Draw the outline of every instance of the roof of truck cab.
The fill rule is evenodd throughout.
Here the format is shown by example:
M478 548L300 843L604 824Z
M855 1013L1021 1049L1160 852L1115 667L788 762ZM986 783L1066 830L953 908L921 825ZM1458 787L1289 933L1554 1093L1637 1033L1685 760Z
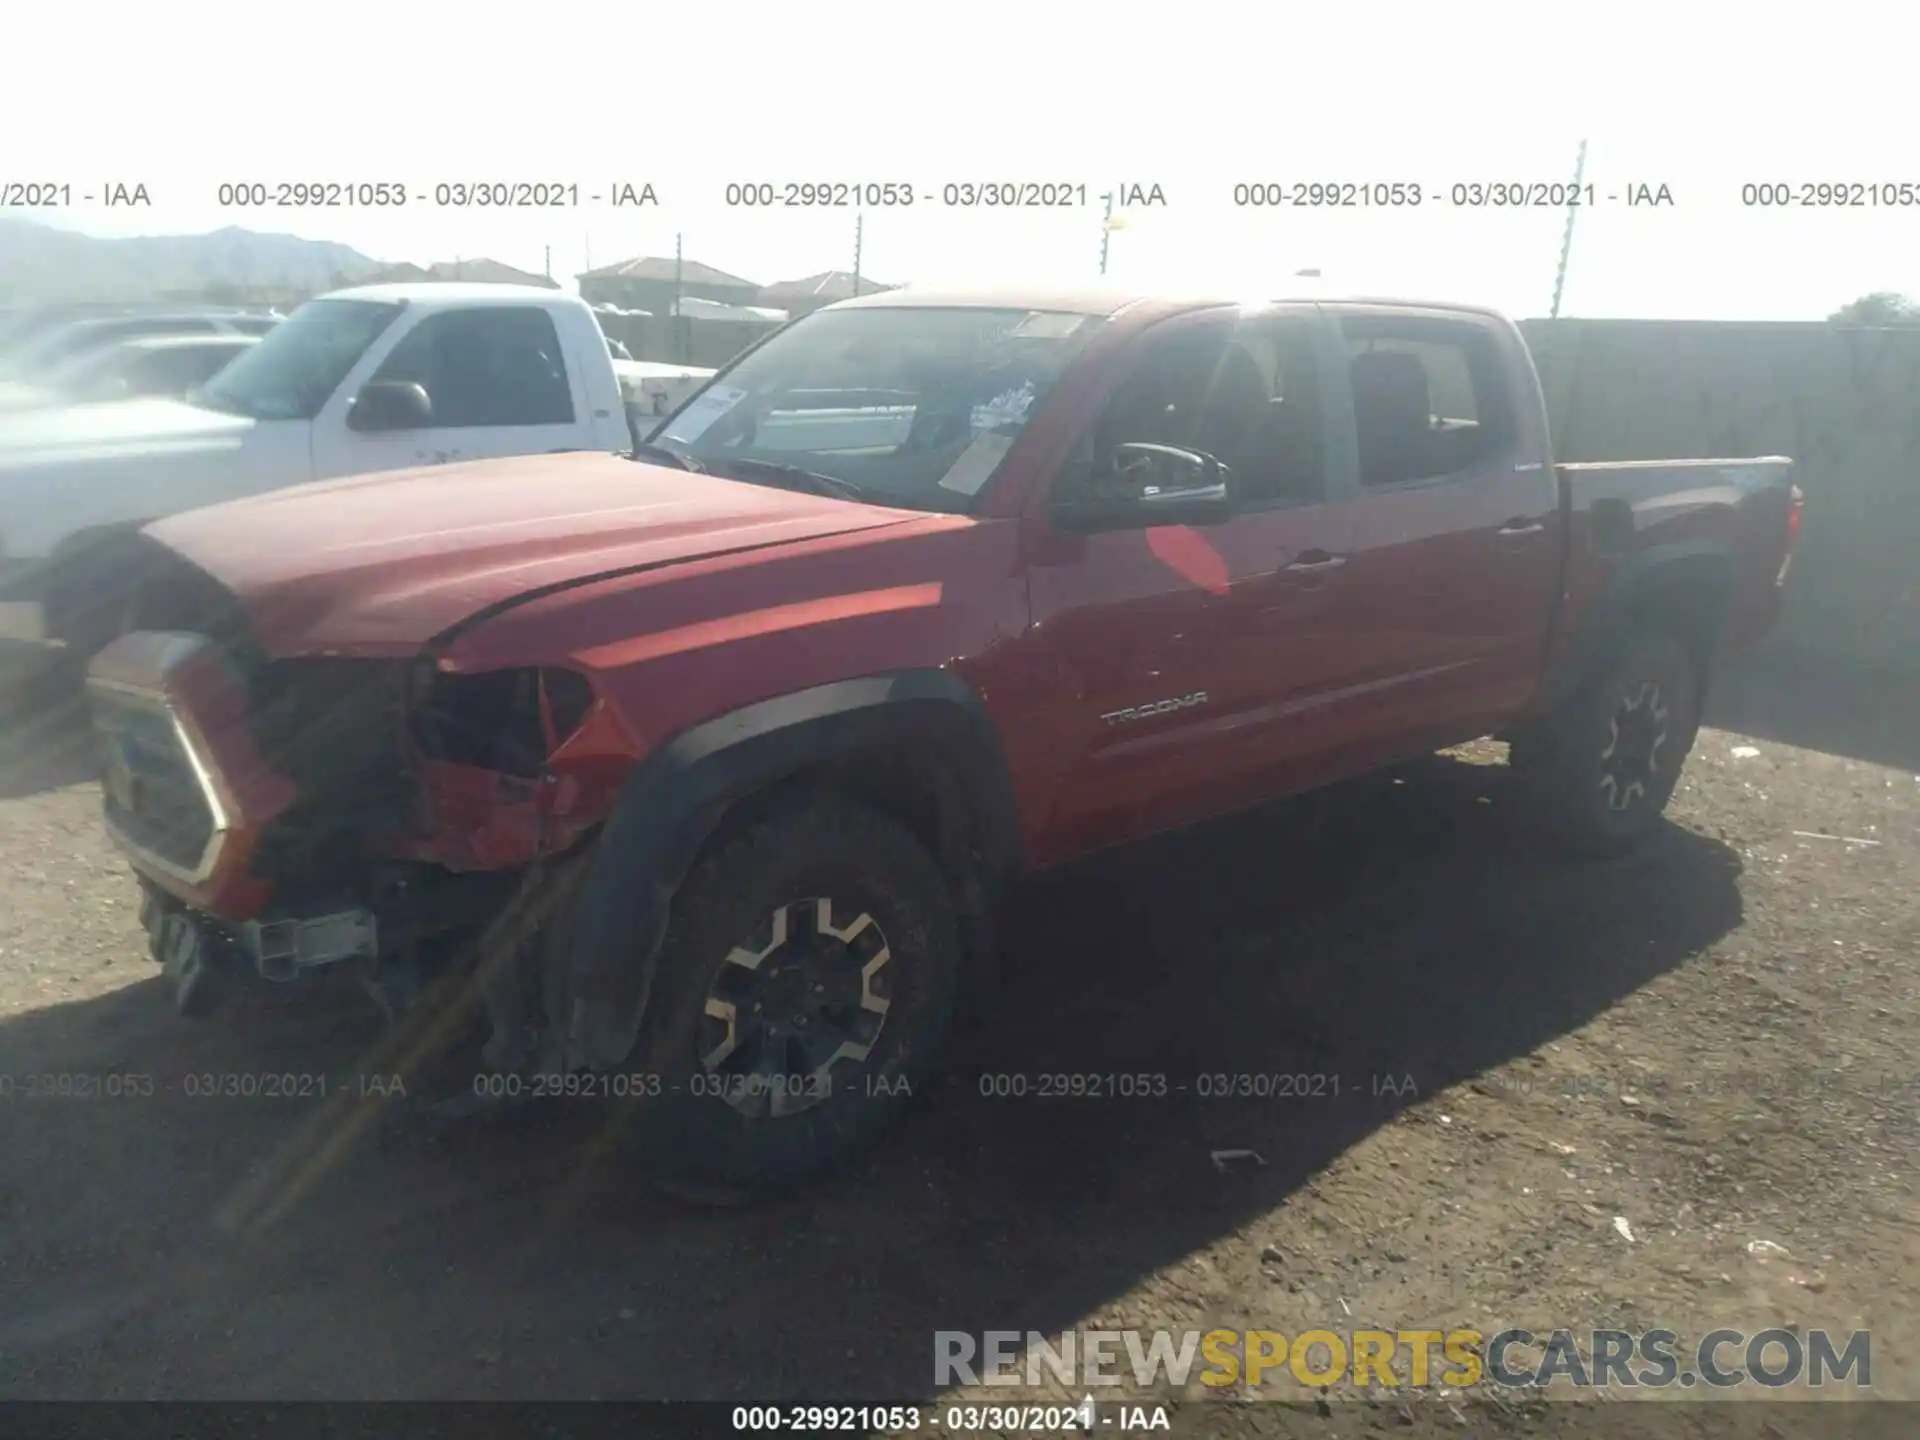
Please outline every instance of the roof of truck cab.
M1148 299L1165 298L1136 290L1100 287L1046 288L1035 286L1015 286L991 288L908 285L900 288L843 300L822 308L834 310L874 308L980 308L1061 312L1107 317ZM1197 304L1219 303L1219 297L1195 297Z
M430 282L375 284L332 291L322 298L362 300L389 303L405 303L426 307L485 303L499 305L550 305L557 300L576 300L563 292L543 287L487 282Z
M1147 290L1093 286L1053 288L1026 286L953 288L911 285L837 302L825 309L926 307L945 308L986 308L1074 313L1110 318L1140 303L1173 303L1199 308L1227 305L1261 306L1283 304L1361 305L1403 309L1439 310L1478 315L1498 315L1496 311L1484 306L1416 298L1320 293L1239 294L1187 289Z

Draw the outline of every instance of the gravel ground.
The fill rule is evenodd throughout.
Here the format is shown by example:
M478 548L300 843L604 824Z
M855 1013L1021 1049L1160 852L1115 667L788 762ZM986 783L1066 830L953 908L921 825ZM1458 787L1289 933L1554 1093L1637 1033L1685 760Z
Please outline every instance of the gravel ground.
M586 1107L432 1135L353 1126L339 1096L382 1069L379 1022L364 1003L247 996L206 1022L176 1019L138 935L132 884L102 836L85 771L39 753L0 782L0 1165L0 1394L42 1398L931 1398L932 1331L1188 1328L1670 1328L1693 1340L1715 1327L1872 1329L1876 1396L1920 1399L1920 1235L1914 1185L1920 1091L1920 703L1889 681L1809 679L1810 672L1754 671L1723 691L1742 732L1704 730L1664 833L1627 861L1572 866L1542 854L1509 819L1501 749L1491 744L1073 868L1032 889L1014 916L1004 1011L896 1138L857 1168L787 1202L727 1213L698 1212L652 1196L598 1113ZM1335 1395L1333 1411L1213 1404L1205 1434L1468 1433L1442 1397L1412 1414ZM1116 1071L1163 1073L1188 1093L1141 1099L987 1098L992 1076ZM335 1101L198 1095L194 1076L327 1076ZM1199 1099L1200 1074L1326 1075L1318 1098ZM1566 1409L1478 1414L1472 1433L1581 1434ZM1788 1406L1689 1405L1686 1434L1732 1433L1708 1422ZM43 1075L77 1076L84 1096L28 1095ZM1920 1426L1873 1406L1898 1434Z

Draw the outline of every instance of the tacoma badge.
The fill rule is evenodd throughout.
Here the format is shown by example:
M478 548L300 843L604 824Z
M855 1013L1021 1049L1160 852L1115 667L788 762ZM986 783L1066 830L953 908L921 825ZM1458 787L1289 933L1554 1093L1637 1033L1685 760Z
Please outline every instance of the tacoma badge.
M1203 690L1183 696L1165 699L1138 706L1104 713L1100 718L1108 724L1124 724L1145 719L1208 703L1208 694Z

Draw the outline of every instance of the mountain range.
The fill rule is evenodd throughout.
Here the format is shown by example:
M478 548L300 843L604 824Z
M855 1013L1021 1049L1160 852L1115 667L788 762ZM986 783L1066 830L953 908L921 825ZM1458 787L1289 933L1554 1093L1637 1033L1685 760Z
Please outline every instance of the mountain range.
M344 244L228 227L206 234L100 238L13 217L0 217L0 304L86 299L127 300L204 295L210 288L311 293L331 288L339 276L370 270L377 262Z

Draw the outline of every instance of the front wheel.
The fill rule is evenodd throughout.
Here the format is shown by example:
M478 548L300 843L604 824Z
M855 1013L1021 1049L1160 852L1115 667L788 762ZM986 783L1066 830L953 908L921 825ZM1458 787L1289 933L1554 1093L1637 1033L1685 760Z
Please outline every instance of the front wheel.
M1535 810L1573 851L1591 855L1618 854L1645 839L1659 824L1698 730L1700 679L1694 658L1679 638L1660 630L1642 629L1629 636L1606 665L1556 713L1513 738L1510 757Z
M722 839L676 896L636 1060L660 1082L660 1095L635 1107L632 1117L656 1182L675 1193L721 1203L790 1186L861 1150L882 1133L933 1073L955 1006L961 947L948 885L929 853L906 829L877 811L828 797L773 815Z

